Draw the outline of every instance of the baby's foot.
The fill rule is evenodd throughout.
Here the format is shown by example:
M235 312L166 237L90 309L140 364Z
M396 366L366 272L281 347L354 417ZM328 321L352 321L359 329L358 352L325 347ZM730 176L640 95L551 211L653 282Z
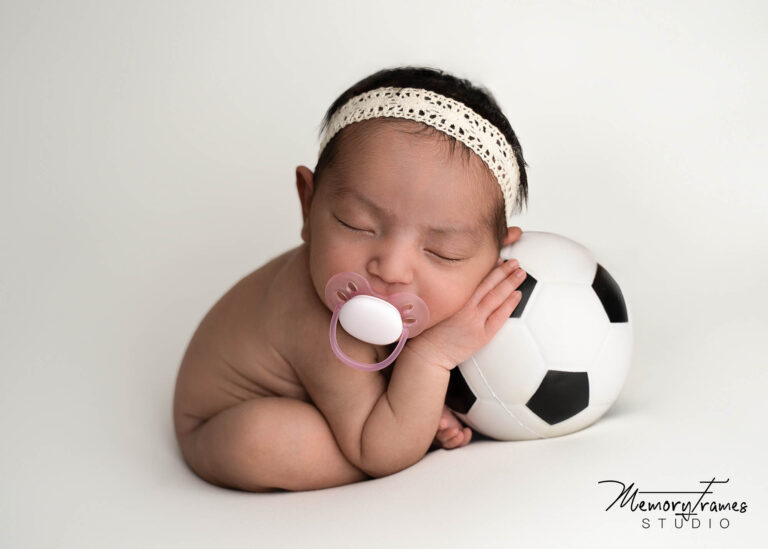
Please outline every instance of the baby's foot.
M462 426L459 420L447 406L444 406L435 438L432 444L432 448L443 448L450 449L466 445L470 442L472 432L470 428Z

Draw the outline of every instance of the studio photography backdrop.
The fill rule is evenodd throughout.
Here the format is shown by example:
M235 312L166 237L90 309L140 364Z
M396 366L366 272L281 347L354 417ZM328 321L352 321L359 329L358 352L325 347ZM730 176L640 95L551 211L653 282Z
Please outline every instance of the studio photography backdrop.
M381 2L4 1L0 5L0 548L374 547L498 548L515 547L756 547L767 535L766 451L768 212L768 76L768 6L759 1L537 2L399 1ZM413 466L387 477L331 489L299 493L256 494L219 488L202 481L185 466L174 439L171 409L176 372L189 339L208 308L233 284L272 258L300 243L301 211L295 185L296 166L315 167L320 120L332 101L353 83L377 70L407 65L436 67L490 89L517 133L528 165L529 208L515 220L523 230L559 233L588 247L620 284L633 315L634 346L630 373L615 405L595 424L567 436L520 442L477 440L458 450L436 450ZM698 502L694 523L668 508L642 509L640 502ZM618 483L639 490L633 502L620 506Z

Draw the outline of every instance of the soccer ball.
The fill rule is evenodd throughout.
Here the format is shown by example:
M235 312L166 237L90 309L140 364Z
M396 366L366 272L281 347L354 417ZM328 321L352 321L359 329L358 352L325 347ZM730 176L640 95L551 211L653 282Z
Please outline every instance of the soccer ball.
M451 370L446 403L464 423L486 436L499 440L523 440L559 436L585 428L604 414L617 398L629 370L632 348L632 331L627 306L617 283L585 247L561 235L543 232L526 232L513 244L503 248L500 255L505 259L517 259L527 276L520 288L522 298L510 317L489 343L467 360Z

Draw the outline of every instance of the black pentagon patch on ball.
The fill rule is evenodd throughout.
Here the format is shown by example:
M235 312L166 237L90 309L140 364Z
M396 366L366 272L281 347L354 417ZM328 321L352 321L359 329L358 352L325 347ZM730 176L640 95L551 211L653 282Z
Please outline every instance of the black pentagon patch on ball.
M611 323L628 322L628 316L625 302L621 291L618 285L608 272L608 271L598 264L592 287L600 300L606 312Z
M461 373L460 368L457 366L450 370L450 377L445 402L448 407L454 411L463 414L467 414L477 398L472 391Z
M546 422L551 425L561 422L575 415L587 407L589 402L589 384L587 372L572 372L549 370L536 392L526 404L529 409Z
M522 315L526 305L529 300L534 289L537 283L537 281L531 274L526 272L526 278L517 289L521 292L521 299L510 316L510 318L520 318Z

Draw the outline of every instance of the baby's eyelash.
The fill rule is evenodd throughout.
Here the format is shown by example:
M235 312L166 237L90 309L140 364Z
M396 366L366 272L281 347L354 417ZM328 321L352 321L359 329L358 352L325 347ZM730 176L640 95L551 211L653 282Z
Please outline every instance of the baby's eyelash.
M447 261L452 263L456 263L460 262L464 260L463 258L448 258L434 252L430 251L429 253L430 253L442 260Z
M449 258L436 253L430 250L426 251L440 260L450 263L458 263L465 260L462 258ZM370 231L352 226L346 223L334 215L334 217L340 225L350 230L357 232L361 232L366 233Z
M343 226L351 230L361 232L368 232L367 230L354 227L344 222L340 219L338 217L334 216L337 221Z

